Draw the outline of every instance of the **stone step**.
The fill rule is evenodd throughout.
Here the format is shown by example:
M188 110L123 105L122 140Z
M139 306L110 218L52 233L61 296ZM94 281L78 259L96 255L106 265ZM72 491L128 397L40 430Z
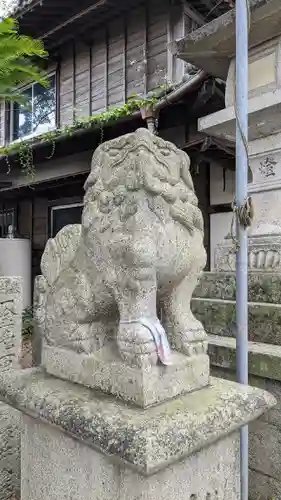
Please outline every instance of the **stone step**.
M235 300L236 294L236 288L235 273L231 272L205 272L200 279L193 295L194 297L205 298L223 299L230 300ZM264 302L268 303L281 304L281 274L273 273L249 272L249 276L248 280L249 284L249 302Z
M261 343L250 342L248 343L249 355L249 374L268 379L281 381L281 347L279 346ZM236 366L236 340L233 338L229 338L213 335L209 335L208 338L209 345L208 352L210 357L210 361L212 366L235 372Z
M193 298L191 302L191 307L195 317L202 322L208 334L219 335L226 337L236 337L236 321L235 300L229 300L202 298ZM281 305L277 304L256 302L249 302L249 341L258 342L277 345L281 345Z

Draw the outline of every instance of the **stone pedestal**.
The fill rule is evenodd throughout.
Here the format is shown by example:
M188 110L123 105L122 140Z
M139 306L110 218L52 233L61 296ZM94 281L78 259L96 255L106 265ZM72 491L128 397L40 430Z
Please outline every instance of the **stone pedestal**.
M30 369L23 371L15 370L0 374L0 396L23 413L22 452L22 500L60 500L65 497L74 500L113 500L117 498L124 500L170 500L174 498L181 500L240 500L239 473L239 428L260 415L274 404L274 398L267 393L260 390L213 378L208 387L149 408L145 410L130 406L115 398L97 393L78 385L49 376L40 369Z

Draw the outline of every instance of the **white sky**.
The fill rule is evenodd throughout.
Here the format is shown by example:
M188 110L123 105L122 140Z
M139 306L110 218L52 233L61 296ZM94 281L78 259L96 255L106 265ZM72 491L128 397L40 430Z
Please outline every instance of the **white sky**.
M6 15L12 10L14 9L18 2L18 0L0 0L0 18L5 16Z

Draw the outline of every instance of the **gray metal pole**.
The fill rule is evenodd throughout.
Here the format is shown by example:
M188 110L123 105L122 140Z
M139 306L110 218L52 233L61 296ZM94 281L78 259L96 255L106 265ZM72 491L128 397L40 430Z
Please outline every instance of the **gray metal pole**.
M238 115L236 121L236 204L238 208L244 205L247 197L248 171L248 157L246 145L248 140L248 20L248 15L247 0L236 0L236 114ZM237 360L237 382L244 384L248 384L248 252L247 229L242 225L237 217L237 235L239 247L236 260L236 312L237 334L236 344ZM244 427L241 431L240 435L241 439L240 452L241 480L241 500L248 500L248 427Z

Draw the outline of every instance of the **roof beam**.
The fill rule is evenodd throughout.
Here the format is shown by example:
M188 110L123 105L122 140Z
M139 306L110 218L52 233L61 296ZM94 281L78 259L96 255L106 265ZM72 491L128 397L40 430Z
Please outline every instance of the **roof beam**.
M39 5L41 6L43 2L43 0L36 0L29 2L25 7L21 8L20 6L15 10L15 14L14 15L12 14L16 19L20 19L28 12L32 10Z
M73 22L79 19L88 14L92 11L105 4L107 0L98 0L97 2L91 5L87 8L79 12L58 25L51 30L47 32L40 37L40 39L44 40L44 39L48 38L48 36L52 35L61 29L67 26Z

